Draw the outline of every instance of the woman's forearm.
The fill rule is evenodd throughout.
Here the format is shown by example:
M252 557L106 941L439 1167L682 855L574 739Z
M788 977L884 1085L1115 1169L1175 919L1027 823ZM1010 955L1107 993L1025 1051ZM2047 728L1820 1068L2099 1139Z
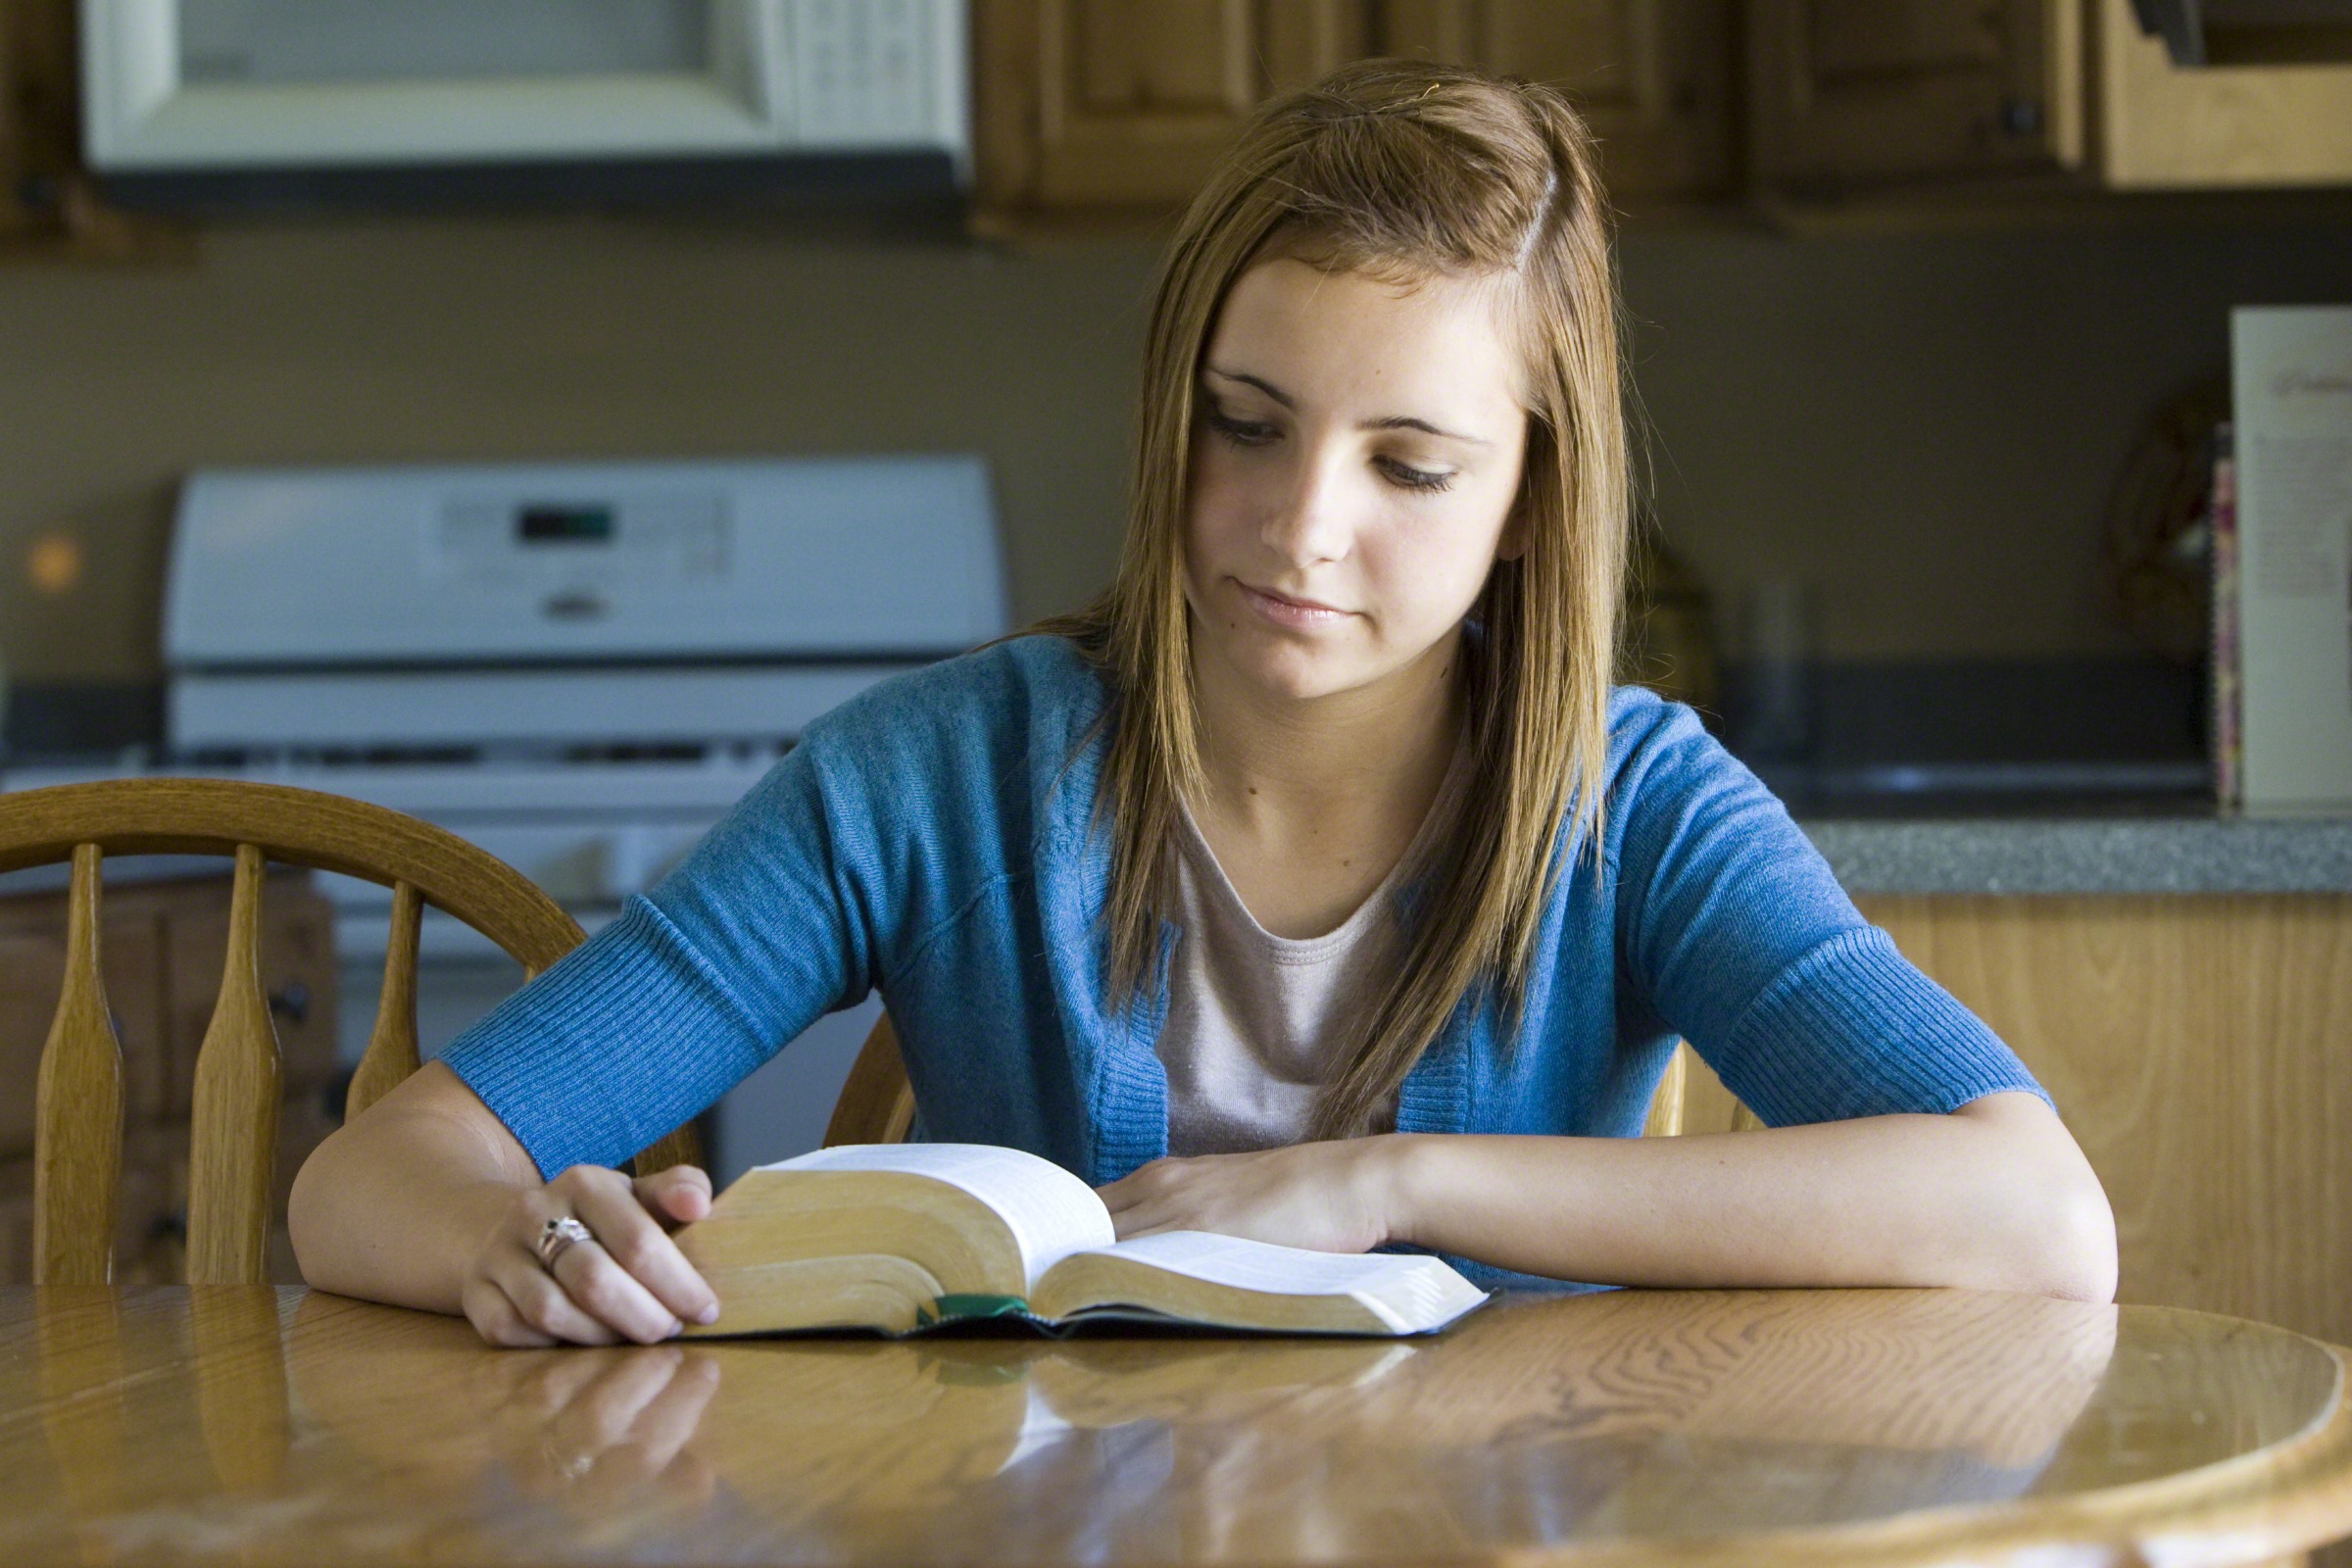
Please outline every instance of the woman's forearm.
M2114 1222L2096 1179L2062 1126L2034 1096L1998 1094L1951 1115L1891 1115L1745 1132L1640 1139L1467 1135L1397 1137L1391 1152L1391 1239L1536 1274L1595 1283L1668 1287L1973 1286L2106 1300L2115 1287Z
M522 1188L539 1180L525 1153L446 1067L430 1063L364 1114L337 1130L312 1153L295 1180L289 1202L290 1237L306 1281L324 1290L436 1311L458 1313L466 1271Z

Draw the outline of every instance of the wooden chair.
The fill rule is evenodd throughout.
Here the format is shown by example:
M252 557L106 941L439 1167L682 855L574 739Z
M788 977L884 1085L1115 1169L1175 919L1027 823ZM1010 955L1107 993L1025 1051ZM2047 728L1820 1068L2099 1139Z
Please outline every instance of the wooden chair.
M393 910L382 994L369 1045L351 1086L346 1115L356 1115L418 1066L415 984L421 910L427 903L465 921L536 975L584 939L577 922L517 871L452 833L384 808L311 790L253 782L189 778L150 778L69 785L0 796L0 871L71 860L66 967L60 1002L39 1066L34 1143L34 1283L105 1283L111 1276L123 1130L123 1068L102 983L99 948L102 858L109 854L186 854L233 857L227 962L194 1072L186 1273L191 1284L263 1283L280 1092L280 1054L258 966L264 866L268 860L352 875L392 887ZM692 1128L681 1128L636 1157L639 1173L701 1157Z
M857 1143L892 1143L904 1140L913 1117L914 1100L904 1066L896 1030L886 1012L878 1018L845 1081L824 1136L824 1147ZM1653 1097L1644 1127L1644 1136L1679 1136L1684 1129L1689 1061L1693 1053L1687 1042L1680 1042ZM1761 1126L1760 1121L1741 1104L1735 1124L1740 1127Z

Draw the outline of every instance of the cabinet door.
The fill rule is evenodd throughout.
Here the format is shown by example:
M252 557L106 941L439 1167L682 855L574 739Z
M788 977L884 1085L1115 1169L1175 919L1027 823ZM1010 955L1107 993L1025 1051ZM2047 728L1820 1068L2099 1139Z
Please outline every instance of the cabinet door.
M1728 194L1733 178L1734 28L1731 6L1723 0L1389 0L1379 8L1377 46L1389 54L1445 60L1557 86L1569 95L1600 140L1605 186L1612 198L1677 198Z
M2123 896L1865 896L1855 901L1864 916L1888 931L1903 954L1993 1028L2048 1090L2105 1188L2118 1224L2122 1299L2246 1316L2338 1343L2352 1340L2352 1079L2342 1068L2343 1043L2352 1037L2352 896L2302 894Z
M1366 52L1368 9L1362 0L979 0L974 12L976 69L976 177L985 208L1036 209L1171 207L1188 200L1251 109L1266 96L1311 80L1336 65Z
M1747 0L1747 32L1751 171L1758 183L1793 190L1900 179L2072 171L2082 163L2082 0Z
M2237 50L2215 49L2216 63L2199 69L2174 66L2162 42L2138 28L2128 0L2095 0L2100 175L2108 186L2125 189L2210 188L2352 184L2352 42L2347 29L2284 25L2293 17L2282 8L2280 25L2240 27L2223 37L2238 44ZM2324 45L2329 52L2298 57L2297 45Z

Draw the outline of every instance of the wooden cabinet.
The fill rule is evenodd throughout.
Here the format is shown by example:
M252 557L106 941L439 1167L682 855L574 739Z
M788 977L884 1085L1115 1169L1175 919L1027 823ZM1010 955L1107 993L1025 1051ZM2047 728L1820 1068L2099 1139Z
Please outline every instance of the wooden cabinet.
M2176 66L2162 41L2140 31L2130 0L1745 0L1750 181L1764 191L1799 196L1889 186L1947 187L1984 176L2042 177L2051 189L2144 191L2352 184L2352 51L2343 28L2316 30L2286 24L2239 29L2217 64Z
M984 218L1016 223L1024 217L1174 210L1190 197L1251 110L1268 96L1307 82L1348 59L1388 54L1448 60L1562 85L1582 107L1604 144L1604 172L1613 196L1637 200L1728 194L1733 186L1734 57L1729 0L975 0L977 179Z
M1750 177L1760 183L1793 189L1889 179L2045 172L2077 169L2082 159L2082 0L1750 0L1746 17Z
M184 226L147 215L130 215L111 209L100 200L79 156L75 8L73 0L7 0L0 4L0 259L18 257L102 262L186 261L193 257L193 236Z
M2133 190L2232 188L2258 186L2352 185L2352 25L2318 31L2307 27L2249 25L2236 30L2212 64L2197 68L2176 67L2161 42L2138 33L2129 0L2092 0L2098 45L2089 90L2099 175L2109 187Z
M100 968L122 1048L125 1082L123 1172L117 1250L118 1279L158 1283L179 1278L185 1225L190 1097L195 1063L224 966L229 884L225 877L177 882L117 883L104 891ZM279 1042L286 1102L281 1107L272 1278L295 1278L282 1224L283 1202L296 1169L331 1127L322 1101L336 1065L336 978L331 906L303 872L271 875L264 895L262 976ZM58 1000L64 965L65 898L62 893L0 898L0 1283L24 1283L30 1273L31 1152L38 1064Z
M1731 195L1735 181L1735 56L1732 8L1702 0L1396 0L1381 8L1380 53L1448 61L1555 85L1573 99L1601 145L1604 179L1612 200L1696 199Z
M1873 896L1856 899L1865 916L1887 929L1905 955L1995 1029L2046 1087L2103 1182L2119 1226L2120 1300L2195 1308L2269 1321L2339 1344L2352 1343L2352 1075L2342 1058L2352 1040L2352 895L2202 896ZM1729 1129L1735 1102L1701 1067L1687 1086L1686 1127L1693 1132Z

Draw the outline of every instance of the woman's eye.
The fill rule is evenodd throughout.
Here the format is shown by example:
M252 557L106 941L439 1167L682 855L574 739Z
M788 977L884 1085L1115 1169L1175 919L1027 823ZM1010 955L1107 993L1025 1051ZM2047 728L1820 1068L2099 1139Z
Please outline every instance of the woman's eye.
M1238 446L1254 447L1266 445L1280 434L1272 425L1235 419L1210 407L1202 411L1203 421L1223 439ZM1452 484L1453 474L1420 470L1389 459L1382 459L1384 469L1398 488L1425 493L1444 491Z
M1205 422L1222 437L1237 444L1250 446L1262 445L1276 433L1267 425L1234 419L1214 410L1203 411Z
M1391 464L1391 470L1401 487L1418 491L1435 492L1448 488L1454 475L1447 473L1436 473L1415 469L1400 464Z

